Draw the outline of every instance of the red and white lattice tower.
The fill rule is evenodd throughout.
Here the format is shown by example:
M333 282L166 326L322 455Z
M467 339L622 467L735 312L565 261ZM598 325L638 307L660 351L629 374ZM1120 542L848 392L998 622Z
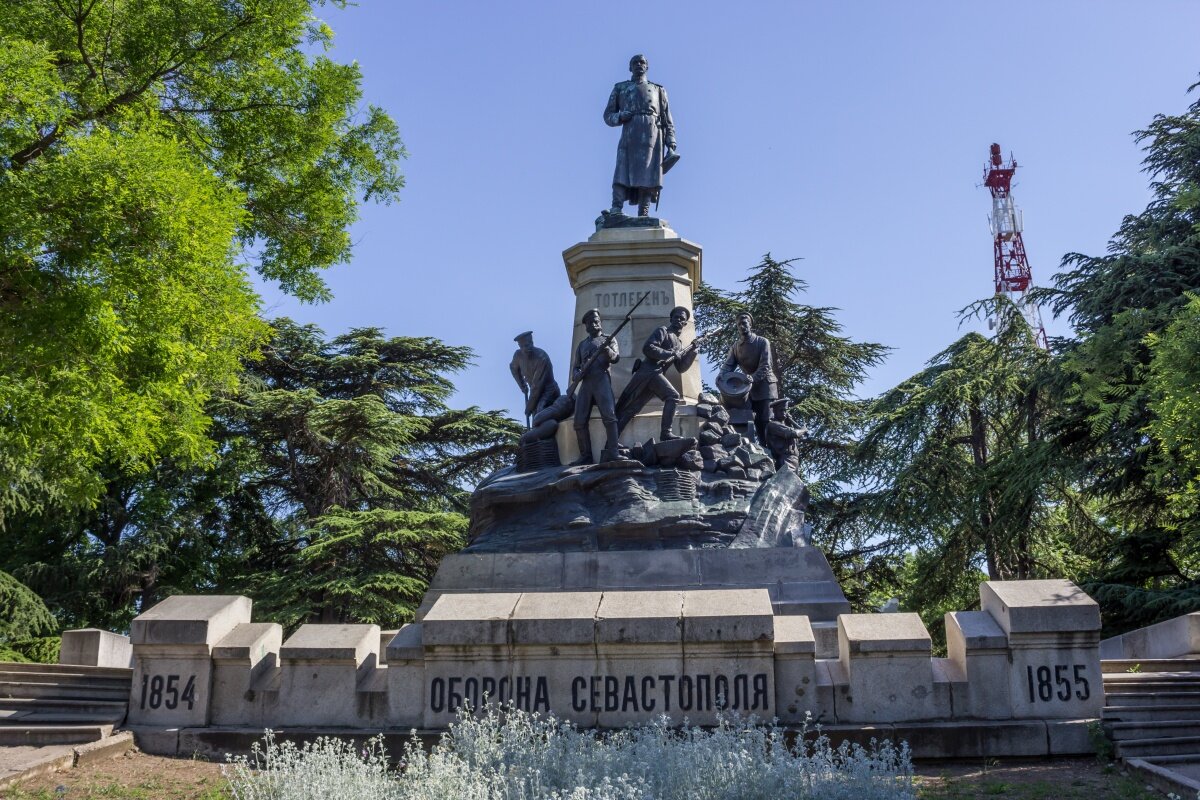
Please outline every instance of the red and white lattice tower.
M1022 213L1015 206L1011 192L1011 182L1018 165L1012 158L1005 164L1002 158L1000 145L993 143L990 148L990 161L985 167L985 185L989 188L992 198L992 213L989 219L994 241L995 275L995 290L998 295L1002 294L1015 304L1028 324L1039 346L1047 349L1048 343L1039 307L1027 298L1027 292L1032 283L1032 275L1022 238Z

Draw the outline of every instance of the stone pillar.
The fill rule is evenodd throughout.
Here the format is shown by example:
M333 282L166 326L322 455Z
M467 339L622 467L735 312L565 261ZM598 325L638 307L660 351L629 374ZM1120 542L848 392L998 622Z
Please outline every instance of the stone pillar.
M890 613L886 614L844 614L839 617L839 660L847 675L848 683L837 687L835 698L838 722L887 722L947 718L951 713L949 684L935 681L931 656L931 638L917 613Z
M563 252L568 277L576 299L569 359L586 334L579 320L588 309L599 308L606 332L613 332L643 293L650 293L617 337L622 359L610 369L615 397L619 397L630 378L634 361L641 357L641 347L655 328L667 324L671 308L682 305L692 311L692 293L701 280L702 249L665 227L604 229ZM622 444L639 444L651 436L658 437L661 403L653 399L642 411L647 420L635 419L621 436ZM700 359L681 375L673 367L665 374L687 404L694 405L702 388ZM559 426L558 444L561 459L565 464L579 455L570 419ZM694 410L681 407L676 432L695 437L699 425ZM603 432L598 415L594 411L591 427L594 454L603 446ZM686 344L695 337L694 319L688 323L681 337ZM569 362L559 384L565 389L570 380Z
M379 719L373 720L359 708L359 684L369 684L377 665L380 631L379 625L351 624L307 624L301 626L280 648L280 678L278 704L268 724L278 726L328 727L335 726L353 727L362 724L383 725L382 708Z
M412 623L401 627L386 646L388 701L388 721L391 726L404 728L419 728L424 724L425 696L425 666L421 623Z
M696 687L696 701L688 714L689 722L694 725L713 725L717 723L718 712L757 716L765 720L775 716L774 621L770 597L766 589L731 589L727 590L693 590L684 592L682 617L684 670L681 680L691 677Z
M833 708L823 709L818 701L815 658L816 644L814 632L807 616L799 615L775 616L774 630L775 714L784 725L804 723L807 714L811 714L813 721L833 721Z
M692 718L695 701L695 681L685 674L682 629L683 591L616 591L604 593L596 617L597 670L589 677L587 708L597 713L597 724L602 727L615 728L642 722L664 714L677 724L686 716Z
M249 726L258 727L266 724L264 713L266 689L279 663L279 652L282 641L282 627L275 623L241 623L214 646L212 654L213 664L213 687L211 709L211 725Z
M1014 718L1079 719L1099 717L1104 699L1099 653L1100 617L1098 604L1070 581L1069 580L987 581L980 585L981 603L1007 637L1010 654L1009 686L1012 714Z
M1012 717L1012 710L1009 675L1008 640L1004 632L989 613L982 611L948 612L945 616L948 656L966 678L966 697L962 707L956 702L954 709L955 716L988 719L1006 719Z
M201 727L209 724L212 681L212 651L214 646L238 625L250 622L251 600L241 596L180 596L168 598L133 620L131 625L134 671L128 717L129 725L164 727Z

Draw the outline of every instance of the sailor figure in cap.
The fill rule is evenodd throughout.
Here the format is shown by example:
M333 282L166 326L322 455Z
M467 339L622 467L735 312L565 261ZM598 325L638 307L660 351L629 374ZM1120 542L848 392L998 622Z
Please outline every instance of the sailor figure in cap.
M527 420L554 402L560 395L560 389L554 378L551 360L545 351L534 346L532 331L526 331L513 338L519 345L519 349L515 352L510 365L512 375L526 397L525 412Z
M766 444L773 456L777 470L786 466L796 473L799 469L799 440L807 434L807 429L796 429L789 424L787 414L790 403L790 398L781 398L770 403L772 418L766 425Z
M766 429L771 413L771 402L778 398L777 379L775 375L771 345L769 340L752 332L753 318L749 312L741 312L735 319L740 338L734 343L722 368L722 373L738 368L753 381L749 398L754 417L755 432L760 443L766 441Z

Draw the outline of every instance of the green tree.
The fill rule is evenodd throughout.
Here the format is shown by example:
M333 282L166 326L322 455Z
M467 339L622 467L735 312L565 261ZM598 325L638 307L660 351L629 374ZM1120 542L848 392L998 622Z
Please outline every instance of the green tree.
M813 497L809 515L814 525L814 538L824 549L855 606L864 607L882 576L893 576L894 568L886 548L867 525L859 525L844 511L858 432L867 419L868 404L853 393L870 368L881 363L889 349L880 344L854 341L842 335L833 308L813 306L797 302L797 297L807 290L807 284L792 272L796 259L776 260L768 252L744 281L745 289L727 293L702 283L694 295L697 333L713 335L700 348L710 363L722 364L737 336L734 324L738 312L749 311L754 318L754 330L771 341L780 396L792 399L791 416L810 433L800 444L800 466Z
M1075 335L1060 343L1061 369L1052 388L1057 409L1051 430L1056 444L1074 466L1074 478L1104 515L1113 530L1085 587L1101 603L1107 625L1117 631L1200 608L1200 570L1195 551L1197 516L1186 512L1191 499L1188 487L1196 474L1183 440L1190 425L1187 394L1196 392L1195 369L1183 360L1192 345L1194 315L1187 292L1200 287L1200 101L1180 115L1160 115L1136 137L1146 144L1145 170L1151 174L1154 199L1141 214L1126 216L1104 255L1067 254L1054 286L1036 295L1073 324Z
M16 570L73 623L122 628L135 612L170 594L201 591L242 592L256 597L256 614L293 626L306 621L357 621L396 625L410 617L442 555L462 545L468 499L465 487L510 461L521 426L497 412L450 408L451 375L468 365L471 351L426 338L386 337L378 328L363 328L326 340L319 329L277 319L260 358L250 361L240 390L210 404L219 451L207 467L163 461L148 475L113 474L102 503L86 513L28 529L12 558L22 565Z
M988 310L1001 321L993 339L968 333L930 361L928 367L875 400L857 452L859 488L847 505L850 513L861 522L866 521L897 553L914 552L899 583L910 607L935 608L950 602L974 604L979 570L995 581L1077 574L1081 564L1065 563L1059 549L1065 537L1083 542L1100 534L1092 512L1066 477L1056 447L1044 437L1053 408L1041 386L1052 366L1050 355L1039 347L1016 307L1001 297L977 305L975 311Z
M306 301L328 296L319 271L349 258L348 230L360 198L391 199L403 182L395 167L403 152L393 121L377 108L360 109L359 70L305 51L329 43L331 32L314 17L311 0L15 0L0 14L0 352L0 525L12 511L88 506L103 494L103 465L135 472L165 456L192 461L208 452L206 401L233 388L241 363L265 336L246 266Z

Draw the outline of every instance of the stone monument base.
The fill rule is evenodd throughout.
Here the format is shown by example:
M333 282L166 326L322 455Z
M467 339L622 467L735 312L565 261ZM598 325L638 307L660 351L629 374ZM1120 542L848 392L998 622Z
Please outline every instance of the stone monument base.
M445 556L416 615L419 622L442 594L513 592L584 592L625 590L766 589L774 615L805 615L813 627L818 658L837 658L837 616L850 613L850 606L822 552L813 546L786 548L741 548L633 551L496 553L462 553Z

